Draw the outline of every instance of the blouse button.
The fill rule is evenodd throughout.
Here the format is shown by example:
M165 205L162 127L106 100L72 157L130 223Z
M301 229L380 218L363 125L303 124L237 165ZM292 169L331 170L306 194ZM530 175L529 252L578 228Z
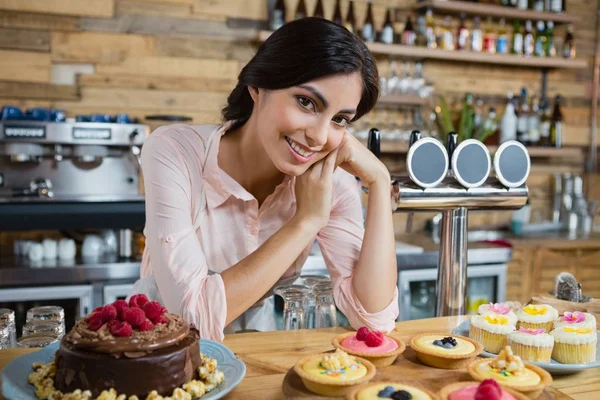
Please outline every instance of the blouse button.
M173 241L173 237L171 236L167 236L165 240L167 241L165 242L171 243Z

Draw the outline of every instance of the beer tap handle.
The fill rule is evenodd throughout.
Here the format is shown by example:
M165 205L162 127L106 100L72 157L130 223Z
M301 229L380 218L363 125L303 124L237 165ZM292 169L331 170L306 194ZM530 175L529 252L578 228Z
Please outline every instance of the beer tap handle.
M409 144L409 148L418 140L420 140L422 136L419 130L413 130L410 135Z
M451 163L453 153L458 145L458 135L454 132L449 132L448 135L446 148L447 150L449 163L448 166L449 171L452 170L452 161Z
M409 148L413 146L416 142L422 138L421 132L417 130L413 130L410 135L409 144ZM414 218L414 212L409 212L407 216L406 224L405 229L405 233L411 233L412 231L413 224Z
M379 129L373 128L369 130L367 144L368 149L378 158L380 158L381 152L381 141Z

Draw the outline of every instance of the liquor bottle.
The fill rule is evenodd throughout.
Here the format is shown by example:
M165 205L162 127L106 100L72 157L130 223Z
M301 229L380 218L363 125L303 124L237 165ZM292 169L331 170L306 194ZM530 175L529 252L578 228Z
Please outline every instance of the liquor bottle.
M527 92L525 88L522 88L521 91L520 108L518 113L517 126L517 140L525 145L529 145L528 130L529 106L527 102Z
M528 9L528 0L518 0L517 3L517 8L520 9Z
M543 12L544 10L544 0L532 0L533 6L533 10Z
M567 27L567 31L564 39L562 55L565 58L575 58L576 54L575 39L573 33L573 25L570 23Z
M269 26L270 26L270 30L274 31L281 27L285 22L286 9L284 0L277 0L272 10L271 14L271 18Z
M534 37L532 29L532 22L529 20L526 21L525 29L525 33L523 41L523 54L526 56L532 56L534 53Z
M500 26L498 32L498 36L496 42L496 52L499 54L508 54L508 34L504 18L500 18Z
M454 35L451 28L452 19L451 16L446 16L444 19L444 23L441 37L440 46L443 50L454 51Z
M528 124L528 137L530 146L539 146L540 140L540 110L538 102L537 97L533 96L532 99L531 112L530 110L527 126Z
M317 1L313 15L315 17L325 18L324 17L324 12L322 0L317 0Z
M416 44L418 46L427 47L427 35L426 20L426 16L422 13L417 16L417 19Z
M416 42L416 33L413 27L411 16L409 15L406 22L404 29L402 33L402 38L401 43L405 45L414 46Z
M516 139L517 125L517 117L515 111L512 93L509 92L507 96L507 101L503 116L501 122L501 133L500 142L502 143L506 141Z
M537 29L535 41L534 46L534 56L545 56L545 52L547 39L545 34L544 23L543 21L537 21Z
M546 25L546 29L545 34L546 38L545 49L545 55L549 57L555 57L556 55L556 49L554 37L554 33L553 31L554 25L552 21L548 21Z
M523 35L521 29L520 21L515 20L513 24L513 34L511 46L511 54L522 55L523 53Z
M372 2L369 0L368 5L366 17L362 29L362 37L365 42L374 42L375 38L375 31L373 15L372 6Z
M549 9L550 12L558 13L562 13L564 11L563 2L562 0L550 0Z
M356 26L356 22L354 10L354 4L353 0L350 0L349 3L347 15L344 25L350 32L357 33Z
M540 106L540 125L539 129L540 133L540 137L539 146L546 147L551 146L550 134L551 124L551 119L547 100L542 99Z
M480 127L483 122L483 100L479 97L477 97L474 102L475 104L474 108L473 121L473 126L474 130L478 130L476 129Z
M306 5L304 0L299 0L296 10L295 15L295 19L297 20L303 18L305 18L307 15Z
M394 28L391 18L391 10L388 8L386 11L385 20L382 29L380 38L381 42L388 44L393 44L395 35ZM412 23L411 26L412 29Z
M429 7L426 12L426 31L427 47L431 49L437 48L436 28L432 10Z
M488 17L483 42L483 51L490 53L496 53L496 36L492 25L492 21L491 17Z
M332 20L335 23L339 25L343 25L343 19L342 15L340 1L342 0L336 0L336 2Z
M558 148L562 147L562 142L564 134L564 128L562 110L561 112L560 105L562 99L560 95L555 96L554 108L551 119L550 136L552 146Z
M483 34L480 28L480 19L477 15L473 21L473 26L471 34L470 47L471 51L477 52L481 52L483 49Z
M456 49L459 50L463 50L467 49L469 34L469 32L465 25L465 21L466 17L465 13L460 14L460 22L457 33L457 40Z

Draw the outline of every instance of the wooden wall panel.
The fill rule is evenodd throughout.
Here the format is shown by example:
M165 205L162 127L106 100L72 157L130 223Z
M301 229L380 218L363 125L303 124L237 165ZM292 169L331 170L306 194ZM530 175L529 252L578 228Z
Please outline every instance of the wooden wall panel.
M78 82L83 87L112 88L126 88L156 90L177 90L207 92L228 92L235 86L236 81L232 79L196 78L188 78L160 76L123 75L107 74L86 74L80 76Z
M33 51L37 51L48 52L50 49L50 35L48 31L26 30L16 30L4 28L0 28L0 48Z
M75 31L79 30L79 19L71 16L39 14L35 13L28 13L9 11L0 10L0 27L4 28L23 29L53 30L70 31Z
M221 39L202 36L166 36L163 35L155 37L156 56L177 57L206 58L215 59L233 59L245 63L251 59L257 50L256 44L250 41L237 39L231 39L225 38Z
M57 100L79 100L79 94L77 86L45 84L41 83L0 81L0 95L4 97L23 99L39 99L44 100L48 99Z
M0 0L0 9L16 11L31 12L68 15L83 16L112 17L114 12L114 0L21 0Z
M50 71L51 65L50 54L44 53L27 52L6 50L0 50L0 76L3 80L12 81L37 82L50 83Z

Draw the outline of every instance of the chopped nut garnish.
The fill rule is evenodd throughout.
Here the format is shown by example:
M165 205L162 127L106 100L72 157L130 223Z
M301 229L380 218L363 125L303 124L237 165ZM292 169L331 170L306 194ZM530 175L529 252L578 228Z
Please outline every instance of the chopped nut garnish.
M514 375L518 375L523 373L525 369L524 363L520 357L513 354L512 350L510 346L506 346L498 355L497 358L490 362L490 366L499 370L504 370L513 374Z

